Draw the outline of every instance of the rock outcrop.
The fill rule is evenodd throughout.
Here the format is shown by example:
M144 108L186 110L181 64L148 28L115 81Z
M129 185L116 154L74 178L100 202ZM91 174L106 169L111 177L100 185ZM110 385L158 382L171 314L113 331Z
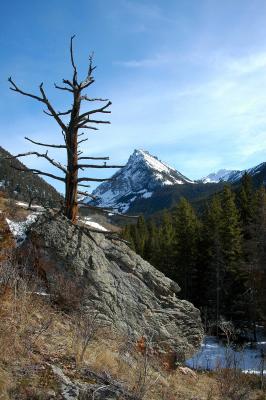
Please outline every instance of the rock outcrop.
M101 318L115 327L122 333L131 335L136 339L145 336L153 339L161 349L174 350L180 359L191 356L197 349L202 341L203 333L199 310L187 301L178 299L176 295L180 290L178 285L158 271L134 252L123 242L100 233L96 233L74 225L62 216L43 215L32 226L25 245L33 245L36 252L36 260L35 264L43 275L50 290L60 292L62 288L62 282L69 282L71 289L66 292L70 303L82 286L84 292L85 304L89 309L96 310Z

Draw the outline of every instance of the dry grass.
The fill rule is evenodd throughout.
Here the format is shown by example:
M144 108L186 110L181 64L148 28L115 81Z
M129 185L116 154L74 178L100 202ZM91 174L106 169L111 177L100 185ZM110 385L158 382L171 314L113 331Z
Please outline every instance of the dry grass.
M70 379L82 379L80 372L82 366L87 366L96 372L101 373L105 371L113 377L121 382L140 399L148 400L262 400L266 398L265 394L257 389L258 383L255 377L252 381L247 377L241 374L233 376L231 371L222 371L216 374L201 373L184 375L180 370L169 371L165 369L162 360L140 350L138 343L134 343L130 337L124 337L97 322L97 329L91 329L90 322L81 318L80 310L76 308L71 313L59 304L52 301L49 296L40 296L35 293L39 283L36 276L28 275L26 266L17 265L13 257L12 246L7 248L6 255L0 264L0 342L1 346L0 359L0 400L20 399L18 400L35 399L48 400L50 392L58 395L60 387L47 362L61 367ZM79 357L83 350L82 358Z
M229 396L225 385L229 380L229 376L222 378L213 374L199 373L195 376L185 375L179 370L168 372L155 359L148 359L146 363L144 355L138 352L134 343L125 346L129 351L121 351L122 345L128 338L119 337L104 330L98 332L98 336L93 337L86 348L82 365L77 365L76 361L77 355L73 341L75 337L75 317L64 314L44 299L38 296L20 291L16 293L10 289L1 298L1 318L0 339L1 343L0 366L0 400L41 398L48 389L57 392L58 384L46 363L47 362L61 366L67 375L72 379L80 379L79 366L87 366L96 372L101 373L105 371L116 379L123 382L128 389L144 400L214 400L237 399ZM249 399L255 399L255 392L249 387L249 397L236 398L240 400Z

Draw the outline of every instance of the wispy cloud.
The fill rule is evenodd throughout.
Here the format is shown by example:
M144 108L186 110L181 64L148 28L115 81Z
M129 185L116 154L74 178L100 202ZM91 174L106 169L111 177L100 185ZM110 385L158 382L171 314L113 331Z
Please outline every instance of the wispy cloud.
M174 61L174 57L172 55L166 54L157 54L153 56L154 57L135 60L121 61L115 61L114 64L117 65L125 67L134 68L150 68L167 65Z
M238 75L242 75L255 73L264 68L266 73L266 51L262 51L264 52L252 53L244 57L232 58L228 58L225 62L225 66L227 70Z

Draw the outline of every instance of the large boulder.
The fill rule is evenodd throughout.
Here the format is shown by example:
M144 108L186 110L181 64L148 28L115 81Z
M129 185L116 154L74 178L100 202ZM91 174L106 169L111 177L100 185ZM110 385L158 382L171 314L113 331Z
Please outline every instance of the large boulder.
M82 286L86 305L89 309L96 310L103 319L112 325L122 333L131 335L137 339L144 336L152 338L160 348L171 349L181 358L189 357L198 349L203 337L203 332L199 310L187 301L178 299L176 295L180 290L178 284L168 278L134 252L123 242L105 234L92 232L85 228L74 225L63 216L42 215L31 227L26 244L34 247L36 256L35 264L43 275L50 290L59 292L68 281L70 289L66 292L70 303Z

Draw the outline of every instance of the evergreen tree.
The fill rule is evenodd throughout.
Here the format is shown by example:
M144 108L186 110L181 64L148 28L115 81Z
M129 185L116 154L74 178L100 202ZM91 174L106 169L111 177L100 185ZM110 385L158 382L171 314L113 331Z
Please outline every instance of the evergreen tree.
M146 239L145 241L143 255L144 259L148 261L153 265L159 269L160 269L159 261L161 252L161 243L159 237L159 233L158 229L153 221L149 220L147 224L146 225Z
M182 198L176 207L173 213L174 228L175 232L175 237L173 242L174 246L173 251L175 263L173 274L173 278L181 287L182 292L181 293L185 299L193 301L196 296L197 288L196 278L197 276L197 261L199 238L199 234L200 224L195 212L189 202L184 198Z
M252 177L245 172L241 180L241 184L239 192L237 198L237 203L240 214L240 216L242 227L243 235L245 239L249 239L251 235L251 225L253 224L254 216L254 192L252 182Z
M158 232L158 239L160 246L160 253L158 259L158 263L159 269L169 277L173 279L174 267L174 252L173 246L175 235L171 214L169 212L165 211L163 215L162 222Z
M205 310L205 314L209 321L215 321L217 328L220 315L222 282L224 265L223 254L222 231L222 219L223 213L221 203L221 198L217 195L215 195L209 204L207 204L203 220L202 239L203 246L202 247L201 257L202 263L201 274L201 284L202 288L201 293L201 305Z
M253 331L253 336L255 341L257 340L256 333L256 324L260 321L265 324L266 318L266 302L265 298L266 288L266 214L266 191L263 187L255 193L254 200L254 212L253 219L250 230L250 236L246 243L248 256L246 259L247 278L246 285L246 307L249 313L249 321Z
M233 313L233 309L237 310L236 304L243 294L245 290L244 286L245 276L245 271L243 267L242 250L242 236L239 212L238 211L235 202L235 196L229 186L225 186L221 196L222 215L221 228L222 250L223 265L222 278L222 288L221 292L222 298L221 305L222 303L221 311L224 315L231 318Z

